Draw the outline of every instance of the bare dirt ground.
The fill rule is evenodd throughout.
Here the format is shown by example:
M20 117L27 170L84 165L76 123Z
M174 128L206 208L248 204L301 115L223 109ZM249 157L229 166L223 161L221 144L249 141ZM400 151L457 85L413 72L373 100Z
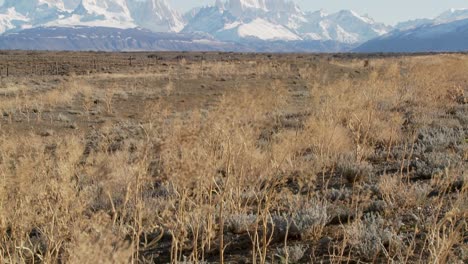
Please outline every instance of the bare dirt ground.
M0 262L5 263L323 263L466 263L468 259L467 133L468 125L468 54L389 55L309 54L164 53L26 52L0 52Z

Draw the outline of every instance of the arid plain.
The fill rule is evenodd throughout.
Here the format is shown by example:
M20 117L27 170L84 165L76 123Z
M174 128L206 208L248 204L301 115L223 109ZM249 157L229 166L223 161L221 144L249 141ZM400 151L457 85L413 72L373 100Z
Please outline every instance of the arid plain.
M180 53L118 53L16 52L0 53L0 263L466 263L468 259L468 194L467 185L468 137L468 54L432 54L406 55Z

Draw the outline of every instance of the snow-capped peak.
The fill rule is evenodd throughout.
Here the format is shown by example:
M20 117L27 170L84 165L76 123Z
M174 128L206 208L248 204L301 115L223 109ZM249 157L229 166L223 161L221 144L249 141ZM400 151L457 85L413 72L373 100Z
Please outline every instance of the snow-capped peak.
M127 0L128 5L130 9L132 16L137 24L142 27L147 28L153 31L165 31L177 32L181 31L185 25L182 16L178 12L171 8L169 4L164 0Z
M180 14L171 8L165 0L81 0L77 8L68 16L62 19L50 22L46 26L102 26L118 28L129 28L142 27L157 32L179 32L184 26L183 19Z
M315 39L332 40L336 40L340 42L351 43L356 43L363 42L381 35L388 33L392 28L383 24L377 23L372 19L365 15L360 15L356 12L351 10L342 10L333 14L327 15L323 12L308 13L308 23L303 24L298 30L302 33L306 34L309 38Z
M126 0L81 0L77 8L69 15L61 19L52 21L46 24L46 26L100 26L120 28L132 28L137 26L134 22L127 4Z
M184 21L181 15L170 7L166 0L4 0L4 4L0 8L0 34L8 30L19 30L27 27L46 26L94 26L124 28L131 28L140 27L160 32L178 32L185 26Z
M239 41L246 38L250 39L255 38L263 40L283 40L287 41L312 40L332 40L347 43L360 43L389 32L392 28L383 24L377 23L371 18L366 15L361 15L351 10L345 10L332 14L328 14L323 10L312 12L304 12L291 0L217 0L213 6L200 9L196 15L189 14L190 20L189 24L185 27L183 32L204 32L222 40Z
M341 19L356 19L360 20L365 23L370 24L376 23L374 21L374 20L366 16L359 15L358 13L352 10L342 10L333 15L340 18Z
M20 30L26 28L32 27L62 18L68 13L65 3L71 0L6 0L0 10L1 23L0 28L0 33L10 30Z

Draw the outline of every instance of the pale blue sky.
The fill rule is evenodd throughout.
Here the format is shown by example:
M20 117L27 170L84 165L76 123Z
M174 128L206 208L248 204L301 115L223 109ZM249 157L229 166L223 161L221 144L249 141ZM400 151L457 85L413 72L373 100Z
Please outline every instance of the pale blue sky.
M323 9L328 12L334 12L343 9L351 9L361 14L368 14L377 21L389 24L394 24L398 22L418 18L432 18L451 8L468 8L468 0L295 0L303 10L308 10L313 11ZM196 6L211 4L216 0L169 0L173 7L182 12L184 12ZM0 0L0 5L4 1Z

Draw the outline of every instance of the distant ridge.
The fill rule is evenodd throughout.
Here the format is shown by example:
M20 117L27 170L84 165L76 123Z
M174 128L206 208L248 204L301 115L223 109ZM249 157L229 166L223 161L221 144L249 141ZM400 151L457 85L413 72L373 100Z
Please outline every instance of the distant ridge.
M270 42L254 40L245 43L223 42L202 34L192 33L157 33L144 29L135 28L129 29L123 29L104 27L94 27L76 26L74 27L43 27L28 29L18 32L10 33L0 36L0 49L7 50L59 50L78 51L83 50L88 51L226 51L249 52L335 52L343 50L349 50L354 46L347 46L341 43L330 41L274 41Z
M436 22L419 26L405 30L396 30L387 35L371 40L354 49L355 52L418 52L451 52L468 51L468 19L464 19L445 23Z

